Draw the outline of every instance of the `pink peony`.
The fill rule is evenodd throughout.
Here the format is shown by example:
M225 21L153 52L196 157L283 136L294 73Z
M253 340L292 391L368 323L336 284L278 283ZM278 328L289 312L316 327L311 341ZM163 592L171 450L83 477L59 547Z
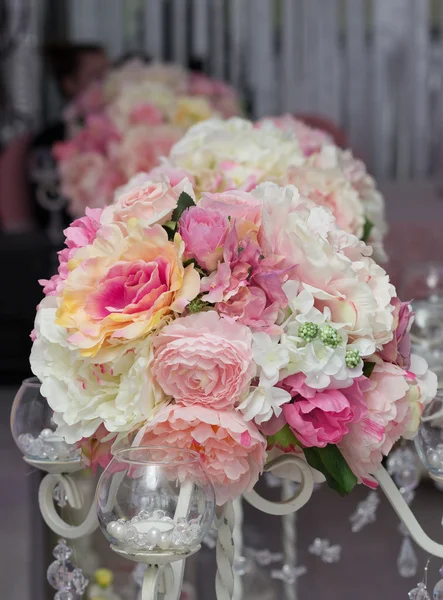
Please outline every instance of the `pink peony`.
M228 322L213 311L208 311L178 319L163 329L154 339L154 361L152 367L153 374L166 394L171 395L175 401L188 405L200 404L207 405L219 410L232 407L241 394L246 391L255 372L251 349L252 337L250 330L242 325Z
M246 221L259 227L261 223L262 203L252 195L246 192L237 190L220 193L207 193L203 194L199 202L199 207L209 210L215 210L221 212L226 216L237 221Z
M410 386L407 380L405 371L399 367L388 363L381 362L376 364L370 377L368 389L363 392L365 402L368 408L368 413L363 419L350 425L348 434L344 436L339 445L341 451L354 473L362 482L371 487L377 487L375 479L371 476L380 466L383 456L390 452L395 442L409 430L414 413L418 407L417 398L409 395Z
M223 255L223 247L229 227L229 221L227 216L218 210L206 210L199 205L198 207L192 207L184 212L179 223L179 232L185 244L185 257L188 259L192 258L196 260L200 267L210 272L215 270Z
M217 504L221 505L230 500L237 498L244 492L252 489L263 469L265 458L266 441L252 422L245 422L241 415L234 410L218 411L198 405L188 406L169 404L158 412L154 419L142 428L136 438L134 445L149 445L170 446L198 451L215 488Z
M105 208L101 219L103 224L120 222L125 223L131 218L141 219L146 225L163 224L170 219L172 212L176 207L179 196L188 182L184 180L180 186L172 187L164 181L152 181L147 174L141 173L130 180L128 184L119 190L115 204Z
M384 346L380 355L383 360L397 364L402 368L409 369L411 358L411 343L409 333L414 314L410 303L406 302L402 302L397 298L393 298L391 303L394 307L394 338Z
M274 332L279 310L287 306L287 298L282 289L282 285L288 276L288 270L279 270L275 265L272 258L264 258L260 245L253 239L239 240L234 221L231 231L226 238L223 255L224 262L219 264L217 270L208 277L203 278L201 282L201 290L208 293L203 296L204 300L216 304L216 309L228 319L242 323L253 329Z
M298 440L306 447L324 447L328 444L338 444L349 430L351 423L359 422L367 411L364 402L362 390L366 384L367 379L361 376L360 381L356 380L350 387L343 389L328 389L322 392L310 393L305 398L300 394L293 396L293 402L283 406L283 413L285 418ZM293 394L297 390L291 389L291 383L290 378L282 382L282 386ZM299 380L295 386L299 388Z
M59 261L58 273L52 276L50 280L38 280L43 287L43 291L45 295L57 295L61 293L63 285L69 274L68 263L75 253L78 248L85 247L93 242L100 227L101 209L92 209L86 208L86 216L73 221L69 227L63 231L66 237L66 248L58 253Z

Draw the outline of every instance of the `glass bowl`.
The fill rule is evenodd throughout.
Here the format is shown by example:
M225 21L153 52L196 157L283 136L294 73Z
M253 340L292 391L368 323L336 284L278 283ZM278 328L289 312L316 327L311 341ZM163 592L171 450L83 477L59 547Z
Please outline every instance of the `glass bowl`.
M414 441L419 456L432 478L443 482L443 395L439 394L425 407L422 417L421 425Z
M150 446L122 449L117 451L99 481L96 494L98 516L101 528L114 550L138 560L141 555L181 555L195 552L208 532L213 521L215 506L215 496L214 489L197 453L176 448Z
M64 438L55 433L57 427L52 418L54 414L46 399L40 394L41 383L37 378L31 377L23 381L14 399L11 414L11 430L15 442L27 460L38 462L53 462L60 461L64 463L72 461L78 462L80 458L80 451L73 445L65 443Z

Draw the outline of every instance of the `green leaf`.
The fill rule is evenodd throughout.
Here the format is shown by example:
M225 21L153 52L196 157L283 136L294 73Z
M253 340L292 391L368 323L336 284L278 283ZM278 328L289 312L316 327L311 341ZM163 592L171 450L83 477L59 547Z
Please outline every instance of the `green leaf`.
M330 444L323 448L303 448L306 459L310 466L324 474L329 486L343 496L351 492L357 483L357 479L351 470L337 446Z
M291 430L287 423L280 431L273 435L267 437L268 447L273 447L275 446L283 450L288 450L297 446L299 446L299 442Z
M366 216L365 220L363 232L362 239L363 242L367 243L368 240L371 232L374 226L374 225Z
M363 368L363 375L368 378L370 377L375 366L375 363L373 362L365 362Z
M192 206L196 206L194 200L186 192L182 192L179 197L178 201L177 206L172 213L171 220L177 222L181 216L184 211Z
M175 232L177 224L176 222L168 221L167 223L163 224L163 227L167 233L168 237L169 240L173 240L175 235Z

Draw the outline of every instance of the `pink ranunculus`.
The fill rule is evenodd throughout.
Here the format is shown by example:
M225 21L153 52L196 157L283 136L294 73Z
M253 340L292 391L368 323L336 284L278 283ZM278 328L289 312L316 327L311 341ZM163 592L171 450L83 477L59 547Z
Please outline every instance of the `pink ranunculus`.
M143 124L152 126L159 125L163 123L163 117L162 113L155 105L147 103L142 103L144 104L137 105L133 107L129 115L130 124L134 125Z
M392 362L405 369L409 369L411 358L411 343L409 333L414 314L410 303L406 302L402 302L397 298L393 298L391 302L394 307L394 338L384 346L380 354L381 358L387 362Z
M261 248L255 240L250 238L239 240L234 221L231 229L226 238L223 255L224 262L218 264L218 268L208 277L203 278L201 282L201 291L208 292L202 298L207 301L216 304L217 311L232 321L237 321L246 325L255 330L261 330L271 333L276 330L275 325L279 311L287 306L287 298L282 289L282 285L288 277L289 269L281 270L277 268L271 257L267 258L263 256Z
M117 198L114 204L104 209L101 221L105 224L121 222L125 223L131 218L141 219L149 226L157 223L162 224L169 220L173 211L176 207L180 194L185 188L192 193L192 188L187 180L183 180L180 185L172 187L165 181L152 181L149 175L142 173L130 180L128 184L119 190L116 194Z
M193 258L204 269L210 272L214 271L217 267L218 262L222 259L223 253L223 247L229 227L229 221L227 216L218 210L206 210L198 206L192 207L183 213L179 223L179 232L182 237L185 244L185 257L188 259Z
M82 459L85 465L92 468L93 472L96 473L98 466L106 468L112 459L111 448L117 434L108 432L103 424L102 424L93 435L87 438L83 438L78 444L82 454Z
M232 407L242 394L246 391L255 372L251 349L252 337L250 330L242 325L228 322L213 311L208 311L178 319L163 329L154 339L154 361L152 367L154 376L166 394L171 395L175 401L191 406L197 404L206 405L218 410Z
M230 500L237 498L244 492L252 489L263 469L265 458L266 441L252 422L246 422L239 413L234 410L219 411L198 405L188 406L169 404L158 412L154 419L142 428L135 439L134 445L170 446L197 451L200 455L204 466L215 488L217 504L221 505Z
M293 402L283 405L284 417L299 441L306 447L324 447L328 444L338 444L349 430L351 423L359 422L367 411L363 397L362 388L366 383L366 378L361 376L360 381L356 379L350 387L343 389L328 389L314 394L310 393L308 398L298 395L293 397ZM285 389L292 387L283 380L282 385Z
M221 193L207 193L203 194L199 202L199 207L209 210L216 210L223 213L227 217L234 219L239 222L245 221L253 224L258 227L261 225L262 207L262 203L252 195L243 191L235 190Z
M78 248L84 247L92 243L100 226L100 220L103 209L92 209L86 208L86 216L80 218L72 222L70 226L63 231L66 237L66 248L58 252L59 262L58 272L52 276L50 280L38 280L43 287L43 291L45 295L57 295L61 292L63 285L69 274L68 263L75 253Z
M370 377L368 389L362 393L369 412L358 422L352 423L349 428L349 432L343 438L339 444L340 449L353 472L362 482L371 487L376 487L377 483L372 476L380 466L384 455L388 454L397 440L410 430L411 423L421 406L420 399L408 382L405 371L398 366L380 361L376 364Z

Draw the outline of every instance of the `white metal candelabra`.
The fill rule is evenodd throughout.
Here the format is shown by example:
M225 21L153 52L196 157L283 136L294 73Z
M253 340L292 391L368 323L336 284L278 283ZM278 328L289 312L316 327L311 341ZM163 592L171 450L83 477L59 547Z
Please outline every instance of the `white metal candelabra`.
M61 519L54 507L53 492L55 486L61 484L65 491L67 501L72 508L79 509L82 505L82 498L75 482L70 474L82 468L80 462L74 461L67 463L57 461L51 462L27 461L31 464L48 472L40 486L39 501L43 518L49 527L59 535L69 539L74 539L93 532L98 526L95 503L91 508L83 523L76 527L71 526ZM172 552L149 555L145 554L138 559L148 565L144 579L142 594L142 600L179 600L183 578L185 559L200 548L195 548L185 555ZM314 472L301 457L284 455L270 462L264 469L270 472L284 466L293 468L294 479L300 482L296 493L290 498L286 498L279 502L273 502L263 498L254 491L244 494L245 499L258 509L269 514L284 516L295 512L307 503L312 495L314 484ZM217 600L232 600L234 592L234 577L233 566L235 555L234 537L235 517L233 502L228 502L217 510L216 521L218 528L216 590ZM380 468L375 476L387 498L417 544L428 553L443 559L443 545L432 540L423 530L388 473L384 468ZM190 500L190 488L184 485L180 491L175 518L186 515ZM286 547L286 559L294 562L293 550ZM288 536L286 542L292 546L295 540ZM125 555L124 551L114 548L120 555ZM132 560L139 560L131 556Z

